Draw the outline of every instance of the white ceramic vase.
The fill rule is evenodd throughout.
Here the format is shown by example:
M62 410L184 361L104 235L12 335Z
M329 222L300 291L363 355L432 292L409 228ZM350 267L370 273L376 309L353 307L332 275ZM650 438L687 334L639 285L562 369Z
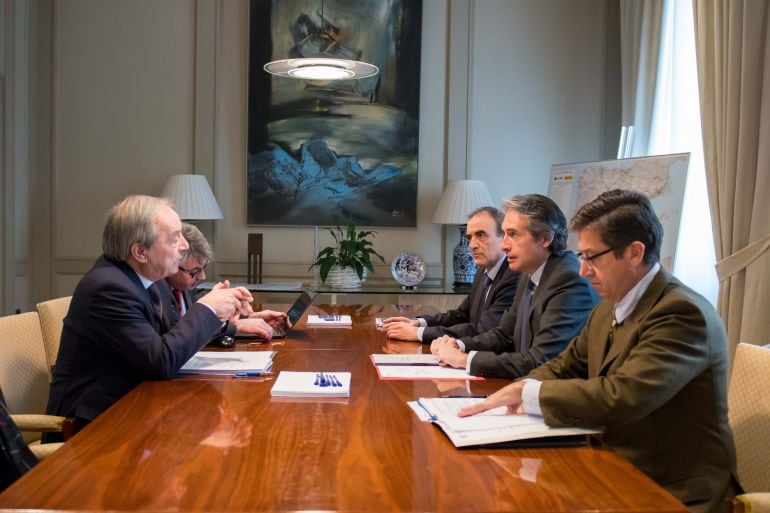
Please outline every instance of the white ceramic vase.
M342 289L344 290L359 289L363 281L365 281L368 269L364 269L363 275L363 279L359 280L358 276L354 268L350 267L344 267L334 266L330 269L324 284L325 285L334 289Z

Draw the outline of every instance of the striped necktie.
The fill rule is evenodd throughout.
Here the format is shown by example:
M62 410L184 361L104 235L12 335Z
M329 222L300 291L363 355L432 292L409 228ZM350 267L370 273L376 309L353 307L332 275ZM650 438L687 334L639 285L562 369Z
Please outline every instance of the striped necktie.
M529 346L529 337L530 339L529 329L532 301L535 286L533 281L528 279L527 288L522 297L517 313L517 318L520 324L519 349L520 352L524 352Z
M483 302L486 303L488 298L489 292L491 288L493 281L491 277L487 275L485 275L485 283L483 289Z

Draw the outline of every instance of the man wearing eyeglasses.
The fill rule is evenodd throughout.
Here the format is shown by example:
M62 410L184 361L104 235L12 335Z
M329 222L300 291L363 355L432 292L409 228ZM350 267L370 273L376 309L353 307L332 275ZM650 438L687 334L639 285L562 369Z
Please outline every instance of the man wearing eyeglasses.
M502 226L504 234L501 246L506 255L509 269L521 272L513 304L504 312L498 327L477 335L458 339L445 336L436 339L431 345L431 351L438 356L441 364L466 369L471 375L511 379L523 376L542 363L556 356L579 332L598 299L586 280L579 275L579 263L574 254L566 249L567 229L565 216L554 201L541 194L515 196L504 202L505 215Z
M177 272L165 278L164 283L158 283L163 298L168 307L172 323L176 323L181 316L187 313L188 308L194 304L196 287L206 279L205 268L213 258L213 253L208 242L197 227L189 223L182 223L182 234L189 246L183 257L184 259ZM273 333L272 327L287 322L287 317L285 313L268 310L253 312L246 318L237 319L227 324L223 333L218 335L217 340L222 345L232 345L232 336L237 335L250 335L267 340L271 340Z
M659 258L663 229L646 196L632 191L616 190L604 193L578 210L571 223L578 234L582 273L603 298L591 314L583 331L559 356L534 370L523 380L508 385L478 404L461 411L461 417L506 404L511 412L541 415L549 426L584 425L604 427L603 440L695 512L716 512L724 510L725 498L734 493L735 454L727 416L727 342L723 324L714 308L703 298L660 267Z

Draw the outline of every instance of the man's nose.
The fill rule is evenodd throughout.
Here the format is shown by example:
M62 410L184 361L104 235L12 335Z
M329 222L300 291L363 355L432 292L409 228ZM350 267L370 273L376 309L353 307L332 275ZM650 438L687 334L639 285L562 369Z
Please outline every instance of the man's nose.
M181 253L188 250L189 248L189 244L186 239L182 236L180 234L180 236L179 251Z
M580 260L580 266L579 273L581 277L585 277L589 276L592 272L593 270L590 266L588 262L585 260Z

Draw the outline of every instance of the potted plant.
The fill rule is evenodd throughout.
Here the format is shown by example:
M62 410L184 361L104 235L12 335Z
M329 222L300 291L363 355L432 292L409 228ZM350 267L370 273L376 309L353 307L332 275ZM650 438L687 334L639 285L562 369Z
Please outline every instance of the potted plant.
M371 231L363 231L357 232L354 225L350 224L345 232L338 226L329 230L337 245L324 248L318 254L316 260L310 267L318 266L322 282L326 283L328 277L330 286L337 288L359 288L368 271L374 271L371 259L372 255L376 256L384 263L383 257L376 252L369 237L373 237L375 232Z

